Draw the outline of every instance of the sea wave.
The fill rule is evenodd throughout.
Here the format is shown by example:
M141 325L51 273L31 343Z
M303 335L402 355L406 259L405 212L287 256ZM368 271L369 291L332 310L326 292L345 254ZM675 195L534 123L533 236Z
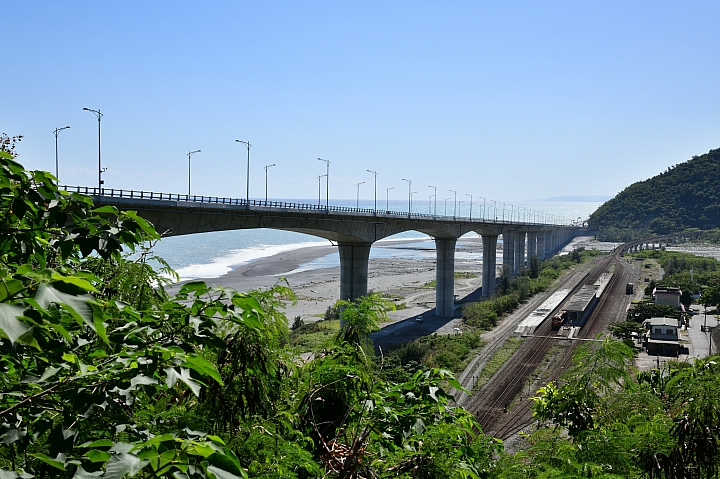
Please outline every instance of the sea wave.
M191 264L177 269L177 273L180 275L181 281L203 278L215 278L226 274L233 269L256 260L272 256L279 253L285 252L307 247L312 247L327 246L326 242L311 241L305 242L276 245L261 245L233 250L226 254L213 258L211 262L195 264Z

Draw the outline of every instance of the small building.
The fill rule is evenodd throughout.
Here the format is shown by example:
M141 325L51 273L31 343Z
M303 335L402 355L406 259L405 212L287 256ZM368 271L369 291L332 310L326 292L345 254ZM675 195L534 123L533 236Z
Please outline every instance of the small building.
M680 344L678 332L679 326L679 319L660 317L647 319L643 323L646 329L644 337L644 346L648 354L659 354L677 356L679 352Z
M572 326L582 327L592 311L598 299L597 293L598 289L598 285L584 285L570 300L563 309L566 311L566 323Z
M681 300L682 292L679 288L665 287L656 287L653 292L654 300L656 304L666 304L674 306L679 309L682 309Z

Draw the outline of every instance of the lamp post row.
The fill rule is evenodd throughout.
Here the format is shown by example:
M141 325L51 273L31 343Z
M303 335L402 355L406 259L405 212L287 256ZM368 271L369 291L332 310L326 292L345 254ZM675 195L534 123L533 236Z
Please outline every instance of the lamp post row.
M103 183L102 174L108 169L102 167L101 156L101 121L103 114L98 110L83 108L82 110L94 113L98 121L98 190L101 191ZM320 181L322 177L326 177L326 208L329 208L329 172L330 160L318 158L318 160L326 163L326 174L318 176L319 192L318 205L320 205ZM249 203L250 149L252 145L247 141L236 139L236 142L246 145L247 151L246 198ZM55 143L56 177L59 181L58 137L60 132L71 127L66 126L54 129ZM412 180L403 178L402 180L408 182L408 215L412 215L412 195L418 192L412 192ZM193 154L201 152L201 150L188 151L188 195L191 195L191 158ZM533 217L527 209L517 206L517 220L527 221L528 216ZM374 210L377 215L377 171L368 169L367 172L374 174ZM514 206L500 202L503 206L502 215L502 221L505 222L505 207L510 206L510 221L514 220L516 215ZM268 169L277 165L275 164L265 165L265 201L268 201ZM430 198L434 198L433 216L437 216L437 186L430 185L429 187L434 189L434 194ZM457 218L457 190L448 190L454 193L454 203L453 218ZM545 221L562 221L555 215L544 213ZM359 207L359 194L360 186L365 181L357 183L356 207ZM388 187L386 191L386 210L389 210L389 191L395 187ZM470 199L470 219L472 222L472 209L474 195L466 194ZM482 217L486 220L486 198L482 197L483 201ZM493 199L494 205L494 217L497 222L497 201ZM449 198L445 198L445 216L447 216L447 202Z

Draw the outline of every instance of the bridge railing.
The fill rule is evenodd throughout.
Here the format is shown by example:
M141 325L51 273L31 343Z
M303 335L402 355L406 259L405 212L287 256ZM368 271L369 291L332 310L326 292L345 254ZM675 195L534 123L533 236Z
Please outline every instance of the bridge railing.
M353 213L360 214L418 218L437 219L490 222L496 224L546 225L538 222L506 219L435 215L422 213L415 213L378 209L359 208L340 206L278 201L232 198L211 196L182 194L120 189L61 185L60 188L70 192L74 192L90 196L101 197L138 199L149 200L186 202L208 204L236 205L250 207L260 207L328 212Z

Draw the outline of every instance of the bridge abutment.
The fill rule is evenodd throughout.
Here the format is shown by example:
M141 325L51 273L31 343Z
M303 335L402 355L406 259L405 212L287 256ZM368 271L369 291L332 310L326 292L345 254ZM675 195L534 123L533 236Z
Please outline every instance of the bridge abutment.
M340 299L351 301L363 296L366 296L368 291L368 268L371 243L349 243L339 242L338 247L340 259Z
M485 297L489 297L493 294L495 289L497 245L498 235L482 235L483 251L482 278L482 295Z
M440 317L454 317L454 256L456 243L456 239L435 238L436 250L436 315Z

